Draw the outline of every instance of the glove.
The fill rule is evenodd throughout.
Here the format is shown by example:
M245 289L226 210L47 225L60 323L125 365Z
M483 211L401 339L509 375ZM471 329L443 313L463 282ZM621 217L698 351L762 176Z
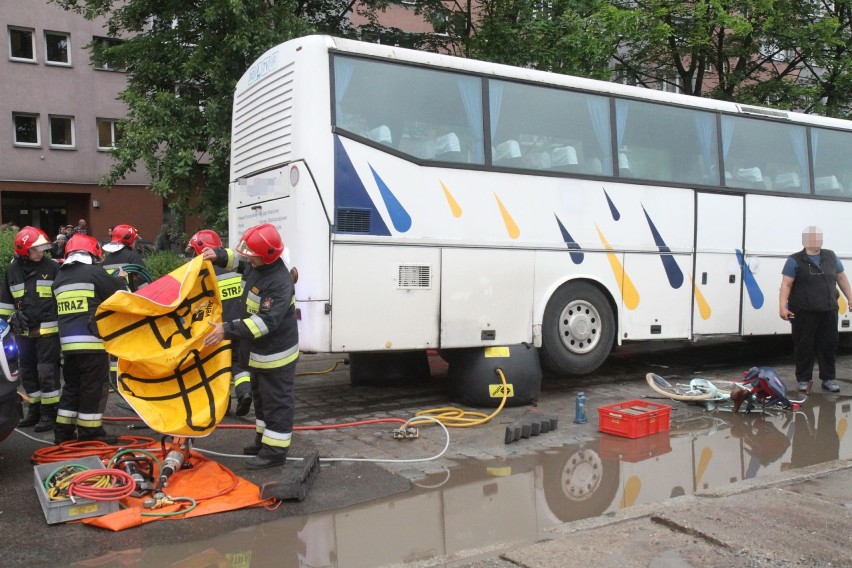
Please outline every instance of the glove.
M21 334L25 334L28 332L30 323L28 319L23 312L19 310L15 310L9 318L9 323L15 333Z

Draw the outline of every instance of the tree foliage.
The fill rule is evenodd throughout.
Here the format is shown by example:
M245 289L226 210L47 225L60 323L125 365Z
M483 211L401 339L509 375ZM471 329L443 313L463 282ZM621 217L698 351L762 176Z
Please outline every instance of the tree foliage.
M115 163L102 182L113 185L142 163L152 178L152 191L170 200L178 213L186 212L191 194L200 195L201 208L210 222L224 229L230 148L231 103L236 82L256 58L273 45L311 31L309 24L297 15L298 7L295 1L247 0L236 2L229 0L55 0L64 8L74 10L90 19L102 16L107 17L109 35L124 39L115 45L99 48L98 58L128 72L128 85L119 97L127 106L127 114L119 123L121 136L113 153Z

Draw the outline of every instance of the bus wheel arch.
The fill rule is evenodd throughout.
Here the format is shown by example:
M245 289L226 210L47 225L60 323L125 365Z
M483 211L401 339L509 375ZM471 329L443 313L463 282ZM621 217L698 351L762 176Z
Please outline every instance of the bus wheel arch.
M542 340L541 359L543 365L551 371L559 374L578 375L590 373L599 367L609 355L615 342L617 325L615 304L608 291L595 282L587 280L571 280L561 285L549 298L543 314L541 333Z

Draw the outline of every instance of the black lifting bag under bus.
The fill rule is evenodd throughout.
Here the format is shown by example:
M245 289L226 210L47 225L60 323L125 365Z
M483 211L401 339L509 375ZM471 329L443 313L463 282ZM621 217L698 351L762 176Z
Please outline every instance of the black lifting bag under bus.
M21 399L17 392L18 382L11 382L0 376L0 411L0 441L4 440L17 426L22 417L22 404Z

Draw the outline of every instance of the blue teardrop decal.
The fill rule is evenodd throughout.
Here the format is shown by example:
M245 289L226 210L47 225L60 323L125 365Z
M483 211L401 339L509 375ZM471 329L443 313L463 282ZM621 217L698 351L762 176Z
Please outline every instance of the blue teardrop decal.
M370 164L370 169L373 175L392 221L396 230L403 233L408 231L411 226L411 218L410 216L387 185Z
M684 283L684 276L674 257L670 254L671 251L664 241L652 220L643 206L643 210L654 240L658 248L661 253L660 258L670 284L672 288L677 289Z
M335 200L335 223L333 227L333 232L354 232L373 235L390 236L390 232L381 215L366 190L338 136L335 136L335 173L334 178ZM340 229L341 212L345 216L369 214L369 224L361 231L361 225L357 225L357 230Z
M575 264L581 264L584 259L584 255L579 244L575 242L562 223L556 214L555 217L562 235L564 241L571 252L569 253L572 261Z
M604 188L603 190L613 219L616 221L620 220L620 213L617 209L610 197Z
M742 252L740 249L736 249L736 254L738 262L743 271L743 281L752 306L755 309L760 309L764 303L764 296L747 263L744 262L744 257Z

